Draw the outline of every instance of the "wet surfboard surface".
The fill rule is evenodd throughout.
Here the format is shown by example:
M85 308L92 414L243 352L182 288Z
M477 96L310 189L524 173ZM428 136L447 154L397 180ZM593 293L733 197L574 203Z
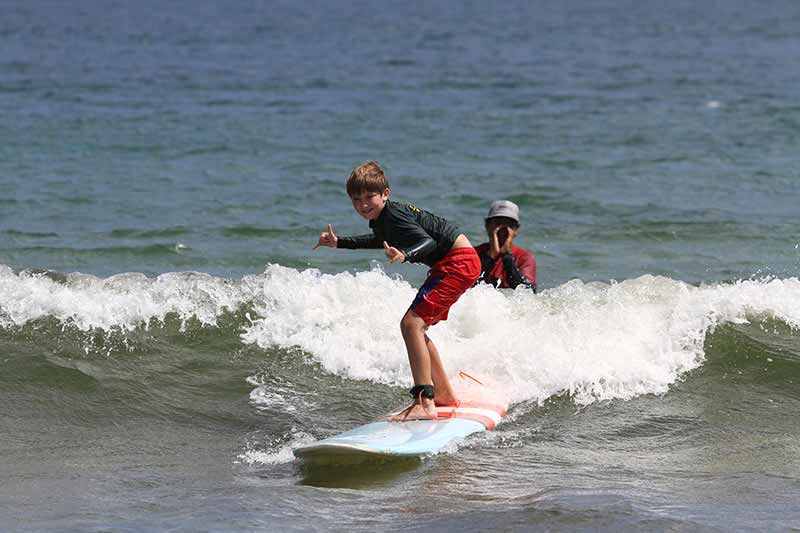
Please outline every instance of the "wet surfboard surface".
M464 384L463 380L453 385L460 399L459 406L436 407L437 420L416 420L397 422L384 419L360 426L340 434L294 449L294 455L302 460L320 463L353 463L371 459L420 457L438 452L450 444L458 441L474 433L493 430L505 414L508 407L508 401L495 391L479 383Z

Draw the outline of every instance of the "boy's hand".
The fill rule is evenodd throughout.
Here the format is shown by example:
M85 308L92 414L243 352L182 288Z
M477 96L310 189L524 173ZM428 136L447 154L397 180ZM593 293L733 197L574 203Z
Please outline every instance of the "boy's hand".
M324 246L333 248L337 248L338 238L334 233L332 229L332 225L328 223L328 228L326 232L321 233L319 239L318 244L314 248L315 251L319 246Z
M385 240L383 244L386 256L390 261L392 263L401 262L405 261L405 255L401 251L394 247L388 245L388 244Z

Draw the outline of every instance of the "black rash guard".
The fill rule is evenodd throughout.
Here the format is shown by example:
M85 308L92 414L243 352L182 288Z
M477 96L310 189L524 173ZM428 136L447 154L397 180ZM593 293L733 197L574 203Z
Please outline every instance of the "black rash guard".
M422 263L432 266L449 252L459 234L458 228L445 219L411 205L387 200L386 204L378 218L368 223L374 233L349 237L338 237L337 248L353 249L368 248L383 248L384 241L401 251L405 256L407 262Z

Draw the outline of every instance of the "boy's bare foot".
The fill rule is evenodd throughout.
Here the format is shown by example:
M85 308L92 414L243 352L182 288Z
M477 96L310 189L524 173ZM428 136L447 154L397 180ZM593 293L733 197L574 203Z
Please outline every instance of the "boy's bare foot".
M425 404L424 408L420 403L416 402L400 412L388 417L389 422L390 421L398 422L416 420L436 420L436 412L434 402L429 399L422 399Z
M437 396L435 400L435 405L443 407L456 407L461 403L457 398L453 396L441 397Z

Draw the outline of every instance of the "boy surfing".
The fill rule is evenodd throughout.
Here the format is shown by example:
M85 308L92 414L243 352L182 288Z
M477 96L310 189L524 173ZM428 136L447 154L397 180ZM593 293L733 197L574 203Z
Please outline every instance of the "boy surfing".
M435 418L435 406L456 405L458 401L445 372L438 350L426 333L429 326L446 319L450 308L466 290L475 284L481 272L481 261L466 236L458 231L457 227L445 219L411 205L389 200L390 188L383 170L376 161L369 161L353 169L347 181L346 188L356 212L368 221L373 233L350 237L337 237L329 223L327 230L320 234L317 246L348 249L383 248L386 256L392 263L400 262L423 263L430 267L427 277L400 323L401 331L407 349L414 385L409 392L414 399L413 404L389 419L396 421Z

